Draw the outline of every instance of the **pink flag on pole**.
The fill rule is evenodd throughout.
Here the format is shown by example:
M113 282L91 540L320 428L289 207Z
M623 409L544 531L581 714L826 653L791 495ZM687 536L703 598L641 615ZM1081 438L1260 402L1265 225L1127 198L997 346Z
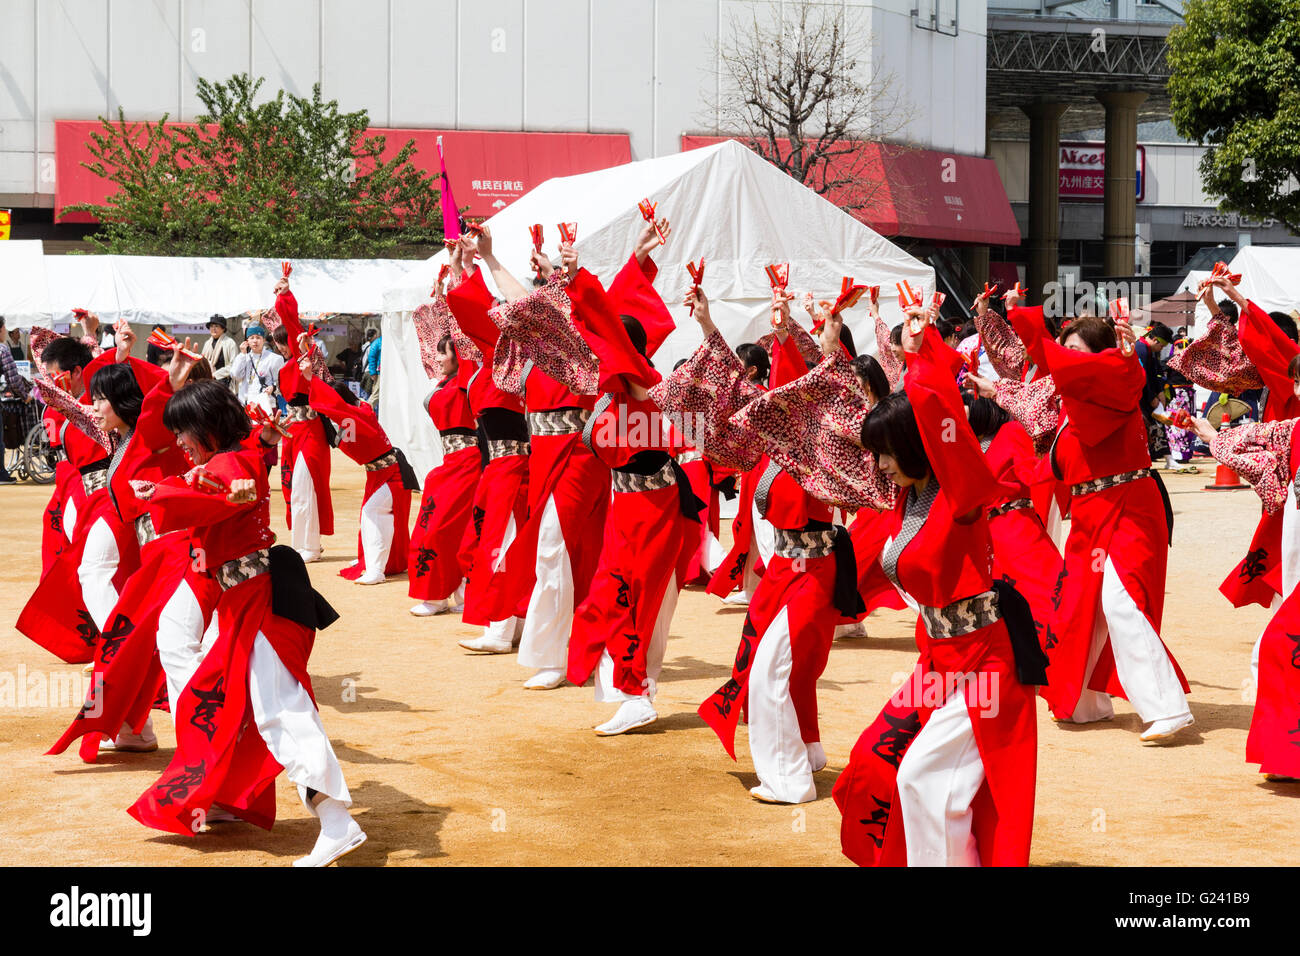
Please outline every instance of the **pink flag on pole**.
M436 142L440 160L440 206L444 222L444 232L447 239L458 239L465 229L455 202L446 168L442 142L442 137L438 136Z

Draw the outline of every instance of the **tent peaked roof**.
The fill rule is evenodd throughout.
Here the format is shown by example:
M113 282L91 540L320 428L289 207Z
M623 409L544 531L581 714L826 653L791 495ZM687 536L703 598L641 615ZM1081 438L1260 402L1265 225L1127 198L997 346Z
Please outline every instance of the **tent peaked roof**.
M888 289L902 279L932 288L933 270L739 143L728 140L712 146L579 175L548 180L489 220L496 257L517 276L526 275L530 243L528 227L537 222L544 226L546 252L554 258L559 239L556 224L561 221L577 222L579 262L608 283L626 261L643 223L637 203L645 197L658 204L657 214L671 221L668 243L652 255L661 270L656 286L668 302L678 301L687 283L685 262L706 259L705 291L713 298L761 298L771 293L763 266L773 262L790 262L791 289L810 290L822 296L837 292L843 275ZM446 261L444 251L430 262Z

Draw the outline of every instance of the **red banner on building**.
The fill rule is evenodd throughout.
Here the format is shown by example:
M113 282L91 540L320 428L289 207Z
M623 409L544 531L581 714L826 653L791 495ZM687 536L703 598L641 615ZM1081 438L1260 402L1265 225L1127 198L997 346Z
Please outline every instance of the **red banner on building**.
M985 158L857 140L847 144L852 150L831 160L831 177L852 179L856 185L835 186L824 194L826 199L844 209L853 216L884 236L899 236L945 242L1016 246L1022 238L994 161ZM682 150L712 145L727 137L682 136ZM788 142L779 141L781 148L788 149ZM808 184L815 189L820 182Z
M384 157L389 159L409 140L414 140L417 151L411 162L438 180L437 136L442 136L449 178L458 203L468 206L467 217L488 218L542 182L553 177L580 174L631 162L629 137L624 134L458 131L371 128L366 133L386 137ZM61 218L64 208L83 202L102 204L114 190L112 183L88 171L81 163L90 162L90 132L103 129L99 121L55 121L56 184L55 193L55 220L61 222L94 222L93 217L79 212Z

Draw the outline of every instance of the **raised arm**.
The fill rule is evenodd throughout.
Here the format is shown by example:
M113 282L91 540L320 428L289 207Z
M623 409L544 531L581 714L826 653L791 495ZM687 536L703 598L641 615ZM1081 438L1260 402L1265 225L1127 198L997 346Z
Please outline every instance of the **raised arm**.
M475 243L478 253L491 273L498 288L507 301L512 303L527 295L528 291L509 270L504 267L494 254L491 232L487 225L477 226L478 233Z
M1001 486L992 473L979 442L969 425L953 373L953 355L959 362L961 357L945 344L933 324L927 324L918 340L904 329L904 346L908 365L905 387L932 470L949 502L954 520L973 520L1000 498Z

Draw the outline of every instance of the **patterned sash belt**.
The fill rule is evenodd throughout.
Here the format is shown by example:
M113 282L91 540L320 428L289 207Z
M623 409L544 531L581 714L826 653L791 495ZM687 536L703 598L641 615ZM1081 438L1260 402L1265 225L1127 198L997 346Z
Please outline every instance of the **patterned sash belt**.
M378 471L396 465L398 461L395 450L390 449L390 451L367 463L363 466L366 471Z
M527 442L515 440L490 440L487 445L489 461L516 455L527 455L529 451L529 446Z
M215 572L215 577L223 590L228 590L245 581L270 571L269 549L262 549L222 564Z
M1093 493L1152 476L1150 468L1141 470L1106 476L1071 486L1071 495L1076 497Z
M478 446L478 440L476 435L456 434L449 434L441 436L444 458L467 448L474 448Z
M791 559L812 559L825 557L832 554L835 537L835 530L813 531L800 531L775 528L775 556Z
M648 475L644 475L616 470L612 471L612 488L615 493L624 493L654 491L673 486L676 482L675 473L672 468L671 458L660 470Z
M687 449L676 456L679 465L683 465L702 460L703 456L702 452L697 449Z
M591 415L591 411L583 408L565 408L547 411L528 412L526 417L530 434L534 436L556 436L582 433Z
M306 405L299 406L288 405L284 417L285 423L289 424L315 419L319 416L314 408Z
M1027 498L1020 498L1005 503L989 510L988 515L989 520L1012 511L1019 510L1026 510L1034 508L1031 500Z
M136 538L139 546L142 548L150 542L158 538L159 536L153 524L151 516L148 511L135 519L134 525Z
M944 639L962 636L980 629L1000 620L1002 616L998 606L996 594L991 590L973 597L956 601L942 608L920 606L920 612L928 633L932 639Z
M101 464L81 472L81 478L86 495L90 495L99 490L108 487L108 462Z

